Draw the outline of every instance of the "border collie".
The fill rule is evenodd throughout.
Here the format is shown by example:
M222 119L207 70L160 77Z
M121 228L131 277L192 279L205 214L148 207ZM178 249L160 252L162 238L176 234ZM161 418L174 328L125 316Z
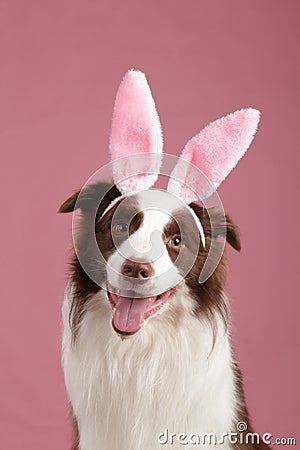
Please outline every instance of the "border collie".
M219 207L206 207L205 203L248 148L256 130L260 114L251 108L239 111L212 123L187 143L170 176L167 190L151 189L163 164L161 129L153 100L144 74L132 70L127 73L120 86L115 105L110 143L112 183L89 180L86 186L63 203L59 212L73 212L76 217L74 229L74 254L63 306L63 366L74 426L73 450L142 450L194 448L251 449L271 448L260 440L246 439L252 431L245 403L240 372L230 345L224 239L238 252L241 248L239 233L232 219Z

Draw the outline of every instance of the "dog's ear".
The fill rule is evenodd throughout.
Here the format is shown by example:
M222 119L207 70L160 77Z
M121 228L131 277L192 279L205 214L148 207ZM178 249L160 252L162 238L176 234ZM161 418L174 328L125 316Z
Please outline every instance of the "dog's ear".
M236 250L240 252L241 250L241 246L240 233L238 228L230 215L226 214L226 223L227 227L226 238L227 242Z
M103 213L107 206L116 198L121 195L120 191L118 190L116 186L108 183L97 183L97 184L86 186L82 190L75 193L70 197L60 206L59 211L61 213L65 213L74 211L76 209L81 209L82 212L86 212L98 210L98 215Z
M80 193L80 191L78 191L75 193L64 202L60 207L58 212L62 213L66 213L74 211L77 199ZM78 204L77 207L78 209Z
M210 237L216 238L220 236L226 237L226 241L237 251L241 251L241 244L239 231L233 220L230 215L224 213L221 209L217 208L209 208L208 210L200 206L195 203L192 203L188 206L191 207L196 214L200 221L203 227L204 231L206 237Z

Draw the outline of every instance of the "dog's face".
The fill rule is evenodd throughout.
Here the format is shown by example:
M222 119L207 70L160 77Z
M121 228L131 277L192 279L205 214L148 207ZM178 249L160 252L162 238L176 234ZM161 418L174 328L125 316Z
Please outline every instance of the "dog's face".
M114 185L109 191L107 185L98 184L90 187L68 199L60 208L60 212L68 212L80 207L82 214L82 218L79 232L81 241L76 249L77 254L73 276L79 285L78 289L82 298L88 298L89 293L97 291L97 286L90 280L98 273L98 291L101 287L107 291L107 300L111 305L113 313L112 325L115 331L122 335L131 335L139 331L150 318L154 320L157 314L164 314L164 306L174 298L174 294L180 285L185 284L201 310L212 307L212 303L219 300L211 298L203 298L208 286L212 286L216 290L216 285L223 283L222 264L217 264L215 272L205 285L199 284L199 278L209 252L213 239L223 234L234 248L240 250L240 243L236 228L228 216L222 217L221 211L211 211L210 214L203 208L195 204L187 205L165 191L152 190L142 191L128 197L119 198L120 194ZM86 253L91 241L91 232L95 234L97 249ZM216 226L212 232L211 218ZM81 258L79 253L84 253L85 257Z

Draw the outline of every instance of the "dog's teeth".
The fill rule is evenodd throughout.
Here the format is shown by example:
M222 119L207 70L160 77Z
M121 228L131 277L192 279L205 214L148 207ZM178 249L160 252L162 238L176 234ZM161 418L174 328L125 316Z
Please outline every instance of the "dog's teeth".
M150 303L151 304L156 298L156 296L153 296L149 298L148 301L147 305L148 307Z

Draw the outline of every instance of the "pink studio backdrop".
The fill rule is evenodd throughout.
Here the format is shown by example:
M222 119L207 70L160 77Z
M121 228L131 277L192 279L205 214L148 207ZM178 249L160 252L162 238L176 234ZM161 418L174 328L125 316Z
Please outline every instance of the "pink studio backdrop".
M229 250L229 287L231 295L234 343L244 375L248 404L256 429L279 437L296 436L299 426L299 297L296 248L299 243L299 159L299 21L300 5L298 0L245 0L128 1L64 0L3 0L0 4L1 54L0 90L1 168L1 238L1 288L0 361L0 450L64 450L69 448L69 427L67 417L67 402L60 363L61 322L60 311L66 277L71 216L58 216L57 210L61 202L75 189L79 188L93 172L108 161L108 138L114 97L121 78L128 68L133 67L146 71L164 128L165 151L178 155L186 141L208 122L242 107L253 106L262 110L261 126L250 151L219 190L225 209L232 214L241 229L243 249L241 255Z

